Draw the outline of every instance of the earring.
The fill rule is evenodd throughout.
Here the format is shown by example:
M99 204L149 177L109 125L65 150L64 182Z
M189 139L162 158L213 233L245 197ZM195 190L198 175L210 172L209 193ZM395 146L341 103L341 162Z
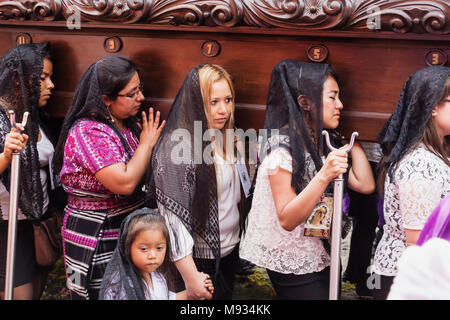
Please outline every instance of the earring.
M115 122L111 115L111 113L109 109L110 105L106 105L109 115L109 119L108 120L112 123L114 123Z

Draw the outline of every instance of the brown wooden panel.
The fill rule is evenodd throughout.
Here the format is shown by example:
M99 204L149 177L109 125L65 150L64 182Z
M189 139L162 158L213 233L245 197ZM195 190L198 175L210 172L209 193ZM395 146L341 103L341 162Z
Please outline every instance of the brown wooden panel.
M159 12L131 9L132 15L125 15L119 19L106 12L98 13L88 7L82 10L82 29L68 31L61 5L75 2L67 1L50 1L54 4L46 11L34 11L37 4L31 1L22 5L32 10L23 12L20 6L15 19L8 16L10 8L5 5L5 1L0 0L0 18L7 18L0 22L0 55L12 47L18 33L29 32L34 42L50 41L52 45L55 90L47 108L54 118L63 118L77 83L90 64L108 54L103 45L106 37L119 36L124 48L118 53L130 56L140 68L140 75L145 85L144 93L147 98L148 105L153 104L166 117L172 102L187 73L196 65L208 62L222 65L230 72L236 88L236 124L243 129L263 127L265 106L271 70L276 63L287 58L308 61L307 50L312 45L324 45L330 53L325 61L334 67L340 79L344 110L339 130L349 136L353 130L359 130L361 140L375 140L376 135L396 105L401 88L408 75L426 65L425 56L432 49L440 49L445 55L450 56L450 46L448 26L449 5L442 1L422 1L413 13L401 5L406 1L378 1L380 9L385 11L383 18L381 32L369 32L363 28L363 19L367 14L358 10L364 7L361 1L352 1L353 11L343 7L333 14L327 11L325 17L314 16L313 11L304 11L297 18L289 20L284 15L278 16L269 7L263 24L261 15L264 10L256 4L250 9L252 1L231 1L227 5L243 3L242 12L230 10L230 23L202 16L197 24L190 25L181 18L194 12L194 16L202 12L217 13L218 1L212 1L193 12L191 2L179 1L175 7L167 7L162 3ZM202 54L201 47L206 40L216 40L222 49L216 57L208 57ZM404 16L404 26L397 30L392 30L389 20ZM418 13L430 12L426 21L419 20ZM401 14L388 13L395 7ZM172 20L182 25L177 27L170 25ZM15 21L20 18L40 21ZM443 21L431 19L443 15ZM46 17L35 16L36 12L41 12ZM131 20L139 15L143 20ZM245 20L233 20L235 15Z

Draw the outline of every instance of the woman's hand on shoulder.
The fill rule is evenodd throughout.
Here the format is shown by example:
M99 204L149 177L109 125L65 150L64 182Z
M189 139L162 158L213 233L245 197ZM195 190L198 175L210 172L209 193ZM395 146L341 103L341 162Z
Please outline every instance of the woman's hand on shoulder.
M141 127L142 131L140 137L140 143L147 145L151 149L154 147L166 123L165 119L160 125L160 114L159 110L156 114L155 118L153 108L149 108L149 115L148 120L146 113L142 111L142 123Z

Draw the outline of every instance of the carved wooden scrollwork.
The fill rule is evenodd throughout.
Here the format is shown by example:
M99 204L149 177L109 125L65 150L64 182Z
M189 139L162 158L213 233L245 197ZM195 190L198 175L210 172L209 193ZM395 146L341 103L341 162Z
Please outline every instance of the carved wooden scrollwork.
M450 2L446 0L423 1L417 0L408 0L410 1L400 0L389 1L383 0L373 0L369 1L358 1L362 4L356 7L351 19L348 24L348 27L363 28L368 20L377 21L380 23L380 30L392 31L402 33L407 33L405 32L448 34L450 33Z
M117 22L129 24L137 23L144 24L237 27L244 26L264 28L279 28L303 30L368 30L391 31L399 33L423 33L450 34L450 2L446 0L292 0L159 0L74 0L12 1L0 0L0 20L66 20L76 9L80 14L82 22Z
M0 1L0 20L7 20L9 19L14 20L37 20L50 21L54 20L61 19L61 2L63 1L58 0L36 1L31 1L23 0L21 1Z

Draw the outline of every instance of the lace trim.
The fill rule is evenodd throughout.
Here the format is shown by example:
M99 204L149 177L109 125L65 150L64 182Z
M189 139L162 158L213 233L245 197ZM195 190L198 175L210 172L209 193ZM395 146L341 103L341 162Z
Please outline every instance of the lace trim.
M289 232L282 228L277 215L269 180L268 172L272 169L280 167L292 173L292 157L285 148L277 148L264 159L259 169L255 189L252 207L248 216L246 233L242 237L240 248L240 257L260 266L281 273L303 274L321 271L329 265L330 259L320 239L312 238L303 236L304 222ZM308 170L305 170L305 180L310 182L314 169L314 165L310 156L306 155L305 160Z
M384 209L384 216L386 223L383 236L377 248L375 255L375 271L380 274L390 276L397 275L397 262L406 248L406 241L405 228L416 230L422 230L427 219L442 198L450 192L450 168L441 159L421 145L406 154L400 162L394 174L394 181L390 180L389 175L386 175Z

